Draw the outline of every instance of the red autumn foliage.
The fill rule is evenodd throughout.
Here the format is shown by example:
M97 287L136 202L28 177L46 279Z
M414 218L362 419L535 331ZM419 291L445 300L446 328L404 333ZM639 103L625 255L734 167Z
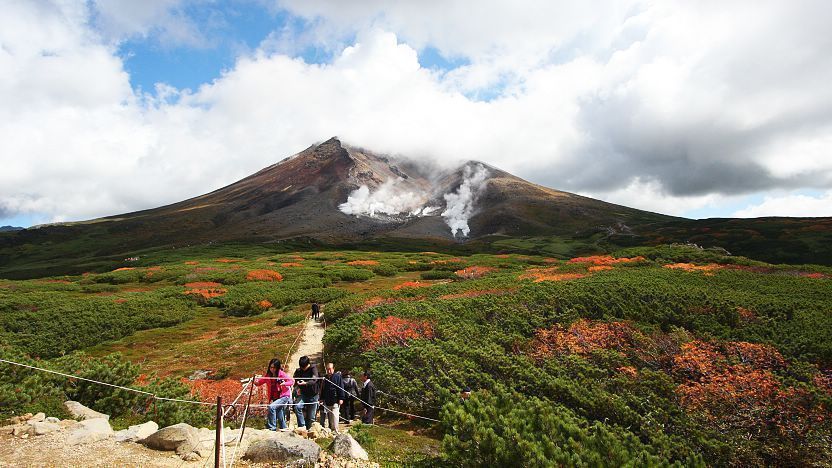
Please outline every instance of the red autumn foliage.
M259 270L250 270L246 276L246 280L251 281L282 281L283 279L282 275L276 271L270 270L261 269Z
M479 266L471 266L454 272L459 277L469 279L474 279L481 278L491 272L496 271L496 268L491 267Z
M363 312L369 309L380 305L397 303L400 302L406 302L419 301L424 299L424 296L409 297L393 298L384 298L379 296L375 296L368 299L360 306L356 308L356 312Z
M745 308L741 307L737 307L737 312L741 320L747 322L754 322L757 318L756 314L752 310Z
M127 303L127 299L121 298L117 299L116 298L113 302L117 304Z
M544 359L556 354L573 354L586 355L597 349L614 349L623 351L624 349L633 347L634 329L624 322L593 322L582 318L567 327L557 324L549 329L540 329L535 332L535 337L532 343L532 357L539 359Z
M617 369L619 372L627 376L632 377L637 377L638 373L637 369L635 367L631 366L622 366Z
M375 349L380 347L393 345L402 346L407 346L408 342L415 339L432 339L434 336L434 329L432 323L426 320L422 320L406 319L392 316L375 319L370 326L362 326L361 331L361 338L368 349Z
M204 301L214 297L218 297L223 295L228 291L224 287L223 289L222 284L214 282L194 282L190 283L186 283L184 287L189 288L183 293L187 295L192 295Z
M237 380L228 379L220 380L209 380L205 379L195 380L191 380L184 378L181 381L190 387L193 395L200 401L215 402L217 396L222 396L224 402L232 402L238 396L242 389L243 385Z
M189 265L197 265L200 263L197 261L185 261L184 264Z
M601 271L612 270L613 268L612 266L606 265L594 265L589 267L586 269L590 272L596 272Z
M258 306L263 309L267 309L271 308L273 304L270 301L266 300L262 300L258 302Z
M242 261L243 260L237 259L220 258L215 260L215 261L219 263L234 263Z
M118 268L112 271L115 271L113 272L124 271L133 270L136 268L132 267L120 267L122 268Z
M194 288L218 288L224 286L220 283L214 282L193 282L187 283L184 285L186 288L196 289Z
M416 281L409 281L398 284L391 289L396 290L427 287L431 286L431 283L427 283Z
M294 262L284 262L286 263L281 263L281 266L284 267L300 267L304 266L300 263Z
M350 261L346 263L347 265L358 266L375 266L379 265L379 262L374 260L353 260L355 261Z
M477 297L485 295L502 295L507 294L511 292L516 291L516 289L489 289L487 290L470 290L459 293L448 294L440 296L439 299L446 299L469 298Z
M586 276L585 274L575 273L557 273L558 267L552 267L548 268L533 268L529 269L524 273L518 276L518 279L531 279L536 283L547 281L561 281L582 278Z
M612 265L622 263L640 262L645 260L645 258L641 256L630 258L615 258L609 255L595 255L597 256L578 257L570 259L568 263L589 263L597 266L604 265Z
M743 364L747 364L759 369L780 369L786 367L786 362L783 356L773 347L769 345L745 342L731 342L726 345L726 351L729 357L736 357Z
M689 272L703 272L704 274L709 276L715 274L712 272L724 268L720 265L716 264L696 265L692 263L676 263L674 264L668 264L664 265L664 268L672 269L681 270Z

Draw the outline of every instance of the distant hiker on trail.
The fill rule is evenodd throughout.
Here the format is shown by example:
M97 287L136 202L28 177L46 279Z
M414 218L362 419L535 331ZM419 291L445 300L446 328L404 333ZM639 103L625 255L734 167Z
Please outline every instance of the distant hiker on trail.
M364 409L364 415L362 418L362 422L366 424L373 424L374 408L376 400L376 389L370 378L371 376L369 371L364 371L362 375L362 382L363 384L361 392L361 398Z
M342 376L340 371L335 372L334 367L334 363L326 363L326 380L323 381L321 393L325 410L322 419L321 423L323 427L327 427L327 422L330 429L334 432L338 433L338 425L340 413L339 409L343 404L344 396Z
M318 320L320 315L320 306L316 301L312 303L312 317L314 320Z
M299 368L295 370L294 375L298 394L295 400L295 411L298 422L298 427L305 426L308 431L315 421L318 407L319 393L318 375L317 368L311 364L308 356L302 356L299 360Z
M460 397L461 403L465 403L469 399L471 395L471 391L470 387L466 386L464 386L460 392Z
M266 423L266 429L274 431L277 431L276 418L280 426L280 431L288 431L287 425L284 415L284 409L291 401L291 388L294 384L294 379L284 372L281 368L281 364L279 359L272 359L269 363L266 375L255 379L254 384L258 386L267 385L268 402L269 401Z
M349 422L355 419L355 406L354 404L359 392L357 381L352 376L350 371L344 371L343 386L345 393L344 405L341 407L342 417Z

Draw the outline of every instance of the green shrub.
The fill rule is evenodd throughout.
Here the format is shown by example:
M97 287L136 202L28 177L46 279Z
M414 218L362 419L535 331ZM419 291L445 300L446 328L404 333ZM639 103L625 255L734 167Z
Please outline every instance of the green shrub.
M420 272L420 277L423 279L428 280L449 279L457 277L454 271L444 270L431 270L427 271Z
M277 320L277 325L283 326L287 326L295 324L304 320L306 316L301 313L290 313L283 316Z
M382 263L372 268L373 273L377 275L389 277L394 276L398 273L398 269L390 264L386 264Z

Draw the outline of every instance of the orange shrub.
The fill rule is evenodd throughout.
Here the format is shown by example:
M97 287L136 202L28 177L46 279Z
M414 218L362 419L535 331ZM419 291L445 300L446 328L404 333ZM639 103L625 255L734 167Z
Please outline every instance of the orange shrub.
M612 266L606 265L594 265L589 267L586 269L590 272L596 272L601 271L612 270L613 268Z
M744 342L731 342L726 345L728 355L738 357L741 363L750 365L755 368L766 369L777 369L786 367L786 362L783 356L773 347L769 345Z
M276 271L270 270L261 269L261 270L250 270L246 276L246 280L251 281L282 281L283 279L282 275Z
M486 295L503 295L517 290L515 289L491 289L487 290L471 290L463 292L443 295L438 298L442 299L470 298Z
M200 263L197 261L185 261L184 264L189 265L197 265Z
M479 266L471 266L454 272L459 277L469 279L475 279L480 278L484 276L493 271L496 271L496 268L491 267Z
M429 322L425 320L419 320L405 319L393 316L375 319L370 326L361 326L361 337L368 349L375 349L380 347L393 345L402 346L406 346L409 341L416 339L432 339L434 335L433 325Z
M664 268L681 270L689 272L693 272L700 271L707 275L713 275L713 272L722 268L722 266L717 264L696 265L692 263L677 263L671 264L664 265Z
M360 266L374 266L379 265L379 262L374 260L353 260L355 261L350 261L346 263L347 265Z
M132 267L120 267L122 268L118 268L112 271L116 272L119 271L124 271L133 270L136 268Z
M587 276L585 274L575 273L557 273L558 267L551 267L549 268L531 268L524 273L518 276L518 279L531 279L536 283L546 281L558 281L576 279Z
M411 288L415 288L428 287L432 284L417 281L409 281L398 284L391 289L398 290Z
M242 261L240 259L236 259L220 258L221 259L217 259L214 261L221 263L234 263Z
M615 258L609 255L598 255L596 256L578 257L570 259L568 263L589 263L595 265L611 265L621 263L627 263L644 261L646 259L641 256L629 258Z
M622 366L617 369L619 372L630 377L635 377L639 374L636 368L631 366Z
M261 300L258 304L259 307L265 310L271 308L273 304L267 300Z
M300 267L304 266L300 263L294 262L288 262L284 263L281 263L281 266L284 267Z
M200 288L218 288L224 286L220 283L214 282L193 282L189 283L186 283L184 286L187 288L195 289Z
M532 343L533 350L531 354L535 359L542 359L557 354L573 354L586 355L597 349L610 349L623 350L633 347L635 331L627 324L623 322L593 322L585 319L581 319L566 327L557 324L550 329L540 329L535 332L535 337Z

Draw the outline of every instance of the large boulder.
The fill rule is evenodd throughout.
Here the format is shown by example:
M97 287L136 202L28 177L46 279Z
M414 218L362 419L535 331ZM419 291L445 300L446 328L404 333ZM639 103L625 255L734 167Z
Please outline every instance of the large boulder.
M369 460L368 454L364 448L348 433L341 433L335 437L332 445L333 453L336 455L361 460Z
M66 401L64 404L66 408L73 417L78 420L86 420L102 418L108 421L110 416L96 411L89 408L76 401Z
M61 426L59 424L43 421L39 421L37 422L30 422L29 424L32 428L31 432L35 435L44 435L61 429Z
M130 426L129 428L115 432L115 440L118 442L136 442L146 438L158 431L158 424L152 421L147 422L142 424Z
M158 430L139 442L150 448L158 450L173 450L179 455L186 454L198 448L200 440L199 433L197 429L185 423L181 423Z
M107 419L101 418L82 420L70 433L67 439L67 445L78 445L85 444L107 439L113 436L114 432Z
M29 423L40 422L45 421L46 417L45 413L41 412L38 413L32 416L33 417L28 420Z
M320 456L321 450L320 446L313 441L297 437L274 437L274 438L258 440L251 443L242 459L257 463L277 463L283 465L314 466Z

